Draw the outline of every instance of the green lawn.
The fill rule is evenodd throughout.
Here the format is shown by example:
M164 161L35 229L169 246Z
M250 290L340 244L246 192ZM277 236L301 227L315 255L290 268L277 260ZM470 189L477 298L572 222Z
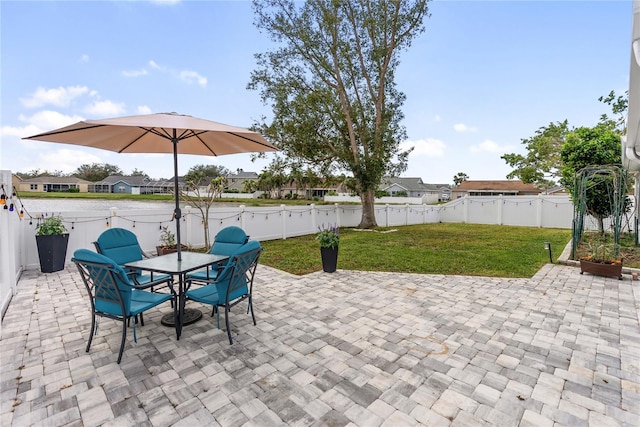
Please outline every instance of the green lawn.
M503 277L532 277L549 259L549 253L544 246L544 242L551 242L555 261L571 238L571 230L488 225L435 223L431 224L384 228L373 231L362 231L354 229L341 229L338 263L338 269L396 272ZM262 242L265 249L260 259L260 263L299 275L322 270L319 246L314 235Z

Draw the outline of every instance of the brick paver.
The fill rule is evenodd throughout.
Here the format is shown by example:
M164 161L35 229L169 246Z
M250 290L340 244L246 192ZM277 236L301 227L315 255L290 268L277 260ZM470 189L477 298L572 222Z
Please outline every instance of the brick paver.
M160 316L170 310L169 305L145 313L145 326L137 328L138 344L129 332L121 366L116 364L120 324L103 318L89 354L85 352L90 316L82 282L72 266L59 273L24 272L1 326L0 425L166 426L171 425L269 426L273 425L438 426L543 426L606 425L635 426L640 425L640 282L581 275L575 267L547 264L532 278L515 279L345 271L330 274L318 272L300 278L260 265L254 291L257 327L239 306L230 314L234 344L229 346L225 331L216 329L210 308L189 301L189 306L203 309L203 319L184 328L181 340L176 342L174 330L161 325Z

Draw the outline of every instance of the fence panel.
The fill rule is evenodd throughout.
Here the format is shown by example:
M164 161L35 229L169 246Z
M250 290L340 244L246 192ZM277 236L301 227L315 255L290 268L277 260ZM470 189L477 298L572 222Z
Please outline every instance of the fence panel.
M501 199L502 219L502 225L525 226L529 224L537 224L539 211L539 205L542 200L534 196L529 197L525 196L507 196Z

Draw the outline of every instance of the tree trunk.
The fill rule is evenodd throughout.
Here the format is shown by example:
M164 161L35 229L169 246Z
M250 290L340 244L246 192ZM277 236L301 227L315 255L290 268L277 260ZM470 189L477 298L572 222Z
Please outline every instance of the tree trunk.
M374 199L375 195L374 190L367 190L360 195L361 199L362 207L362 214L361 221L358 227L364 229L375 228L377 225L375 217L375 212Z
M604 218L600 216L597 217L598 226L598 230L600 235L604 235L605 231L604 230Z

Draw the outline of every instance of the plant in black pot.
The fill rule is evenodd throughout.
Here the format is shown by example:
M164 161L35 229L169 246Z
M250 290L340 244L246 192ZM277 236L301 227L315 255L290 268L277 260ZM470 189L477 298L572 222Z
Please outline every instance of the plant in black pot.
M64 269L69 236L61 216L52 216L44 218L40 221L37 227L36 238L41 270L44 273L56 272Z
M337 226L325 228L323 224L316 236L316 240L320 242L320 246L323 268L324 272L332 273L336 271L337 263L339 240L339 229Z

